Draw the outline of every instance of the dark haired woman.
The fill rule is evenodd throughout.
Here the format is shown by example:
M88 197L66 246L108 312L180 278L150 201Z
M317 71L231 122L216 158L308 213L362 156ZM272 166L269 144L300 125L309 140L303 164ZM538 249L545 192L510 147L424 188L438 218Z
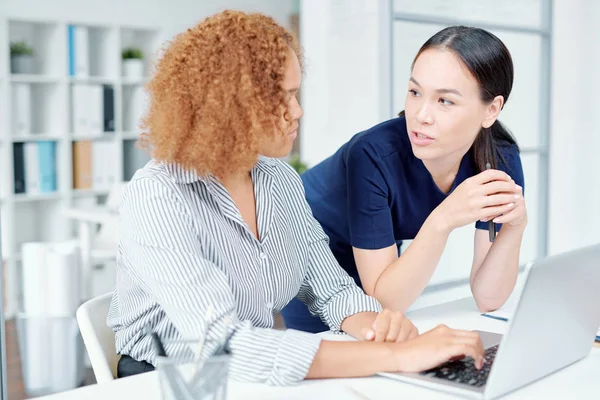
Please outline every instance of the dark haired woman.
M520 248L527 217L523 191L524 181L518 146L514 139L497 119L510 94L513 82L513 65L509 51L499 39L487 31L466 27L449 27L437 33L424 44L415 58L408 84L405 109L399 117L382 123L356 135L333 155L302 175L306 196L314 215L330 238L330 247L341 265L369 295L376 297L384 307L403 312L415 301L429 281L440 259L451 230L475 223L474 257L470 277L470 286L478 307L483 311L499 308L507 299L516 283ZM311 315L303 304L294 299L282 312L287 328L316 332L328 329L319 319ZM497 223L498 236L492 243L487 230L489 220ZM399 256L399 247L404 239L414 242Z

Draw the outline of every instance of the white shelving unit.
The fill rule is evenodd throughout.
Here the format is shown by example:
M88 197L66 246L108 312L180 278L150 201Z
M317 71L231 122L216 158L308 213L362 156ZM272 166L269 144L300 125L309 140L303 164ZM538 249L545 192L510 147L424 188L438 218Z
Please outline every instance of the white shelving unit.
M29 74L12 74L9 62L0 63L0 196L2 239L2 249L6 270L6 311L9 318L20 310L20 283L21 247L23 243L34 241L58 241L73 238L75 234L74 226L60 213L65 206L102 204L108 193L108 188L73 189L73 142L85 140L107 142L111 148L111 156L104 166L114 169L116 180L129 180L133 172L149 159L148 155L133 147L138 134L136 122L145 110L130 105L130 99L143 91L153 59L159 48L160 30L154 27L86 24L76 21L22 20L0 18L0 54L6 55L2 59L10 60L10 42L25 41L34 51L34 71ZM42 141L55 141L56 191L49 193L15 193L13 149L16 143L29 143ZM72 87L76 84L105 85L114 88L114 131L93 134L74 132L72 123L73 113ZM89 76L71 76L69 68L69 24L87 28L87 42L89 58ZM12 98L15 85L29 85L31 92L30 133L17 134L13 125L14 105ZM121 51L128 47L137 47L143 51L146 77L132 79L124 77L121 62Z

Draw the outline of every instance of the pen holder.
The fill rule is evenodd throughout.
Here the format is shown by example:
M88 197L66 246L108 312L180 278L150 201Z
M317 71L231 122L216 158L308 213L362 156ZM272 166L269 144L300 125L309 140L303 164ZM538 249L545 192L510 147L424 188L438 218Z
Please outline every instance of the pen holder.
M225 400L227 396L227 387L229 363L231 355L226 354L213 356L196 365L192 364L190 366L189 360L183 360L175 358L157 356L155 360L156 369L158 373L163 400Z

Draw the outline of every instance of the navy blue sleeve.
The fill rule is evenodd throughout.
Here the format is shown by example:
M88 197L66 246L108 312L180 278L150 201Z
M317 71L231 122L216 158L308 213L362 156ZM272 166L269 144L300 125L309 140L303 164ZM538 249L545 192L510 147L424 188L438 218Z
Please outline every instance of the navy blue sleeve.
M515 145L501 147L500 150L501 158L497 160L498 169L507 173L515 182L517 184L523 188L523 195L525 191L524 175L520 155ZM488 230L488 223L486 222L476 221L476 229ZM502 224L496 224L496 230L499 231Z
M377 157L359 144L349 147L346 161L348 214L351 246L362 249L380 249L388 247L395 243L393 224L389 202L389 189L376 162Z

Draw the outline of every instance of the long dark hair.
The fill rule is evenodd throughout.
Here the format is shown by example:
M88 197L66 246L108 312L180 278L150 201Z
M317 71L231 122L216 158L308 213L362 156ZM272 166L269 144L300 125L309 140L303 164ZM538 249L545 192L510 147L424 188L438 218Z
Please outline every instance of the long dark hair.
M496 96L502 95L506 104L512 89L514 73L512 59L510 53L502 41L494 35L482 29L462 26L453 26L444 29L435 34L421 47L414 60L411 69L421 53L431 48L438 48L452 51L459 58L478 82L481 100L485 103L490 103ZM515 139L509 130L497 119L491 127L481 129L472 146L473 161L480 172L486 169L486 163L490 163L492 169L497 167L496 159L503 157L498 150L502 146L514 145L518 147ZM398 115L403 116L404 110Z

